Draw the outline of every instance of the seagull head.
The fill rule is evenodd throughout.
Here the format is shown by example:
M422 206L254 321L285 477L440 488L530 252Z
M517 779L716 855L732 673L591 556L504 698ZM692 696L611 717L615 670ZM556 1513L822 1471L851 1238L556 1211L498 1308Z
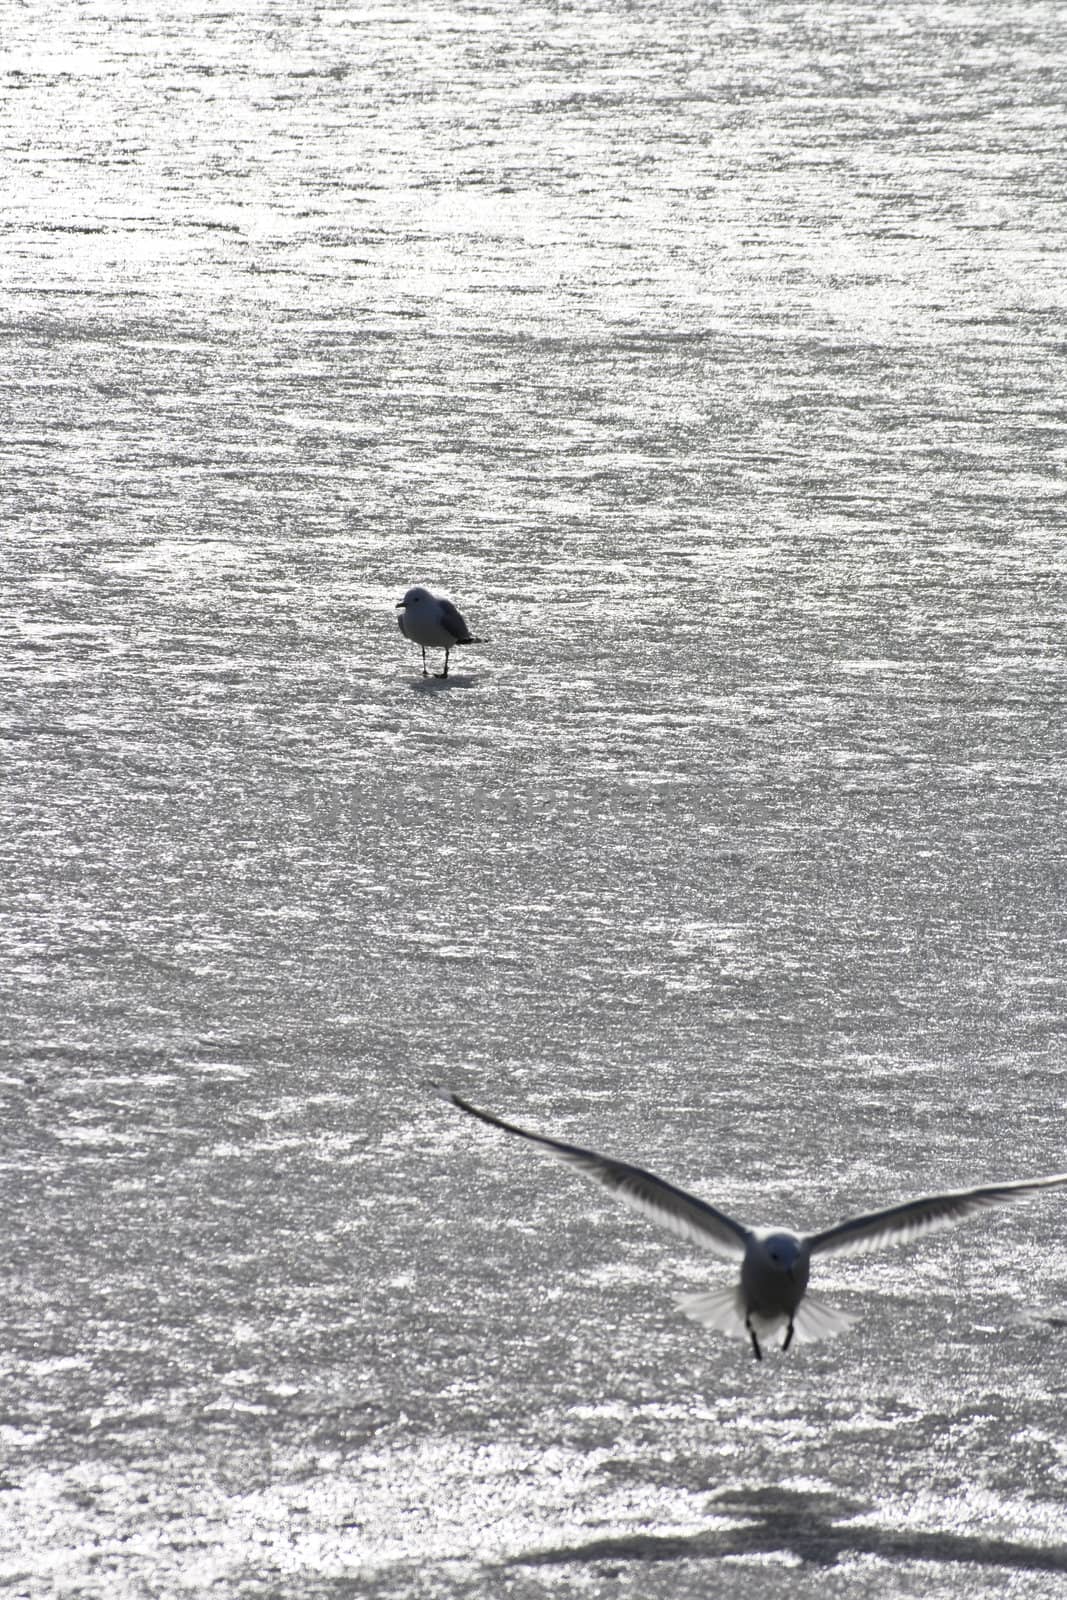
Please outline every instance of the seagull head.
M772 1269L790 1277L794 1276L801 1254L801 1240L794 1234L785 1231L775 1230L764 1234L760 1242L765 1259Z
M430 598L429 592L423 587L418 586L409 588L401 601L397 602L397 608L401 609L411 605L416 605L422 603Z

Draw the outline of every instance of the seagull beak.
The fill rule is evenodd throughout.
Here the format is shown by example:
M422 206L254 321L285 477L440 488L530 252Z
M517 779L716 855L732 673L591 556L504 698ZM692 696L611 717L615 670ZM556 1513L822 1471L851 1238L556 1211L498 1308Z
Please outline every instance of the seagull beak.
M404 609L406 605L406 601L402 600L396 603L396 609Z

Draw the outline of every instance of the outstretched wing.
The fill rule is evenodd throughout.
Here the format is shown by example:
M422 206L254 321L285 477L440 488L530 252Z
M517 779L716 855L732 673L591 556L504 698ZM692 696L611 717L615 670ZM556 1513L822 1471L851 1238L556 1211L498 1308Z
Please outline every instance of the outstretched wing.
M439 610L439 621L442 627L452 636L456 643L473 643L478 642L472 638L467 624L461 613L451 601L441 598L438 602Z
M436 1091L444 1100L486 1123L541 1146L557 1160L572 1166L608 1190L627 1206L684 1239L731 1262L743 1258L750 1231L710 1205L641 1168L524 1129L477 1108L440 1086Z
M926 1234L954 1226L987 1209L1027 1199L1044 1190L1067 1185L1067 1173L1057 1175L973 1188L906 1202L877 1212L845 1220L817 1234L808 1236L806 1242L812 1255L839 1255L865 1252L902 1244Z

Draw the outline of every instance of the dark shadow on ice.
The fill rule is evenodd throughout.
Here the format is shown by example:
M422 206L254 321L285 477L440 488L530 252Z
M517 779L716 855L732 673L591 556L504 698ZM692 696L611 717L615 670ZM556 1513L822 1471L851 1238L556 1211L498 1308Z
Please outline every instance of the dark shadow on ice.
M1011 1320L1017 1325L1041 1328L1048 1328L1058 1332L1067 1330L1067 1305L1046 1307L1034 1306L1021 1308Z
M474 687L477 681L476 676L469 674L451 674L446 678L431 677L415 679L410 686L414 693L433 693L455 689L466 689Z
M1041 1548L998 1538L908 1530L899 1531L850 1521L872 1508L829 1494L809 1494L772 1488L738 1489L718 1496L714 1508L724 1519L744 1519L741 1526L712 1527L688 1536L639 1533L553 1549L528 1552L511 1560L508 1565L557 1565L588 1562L716 1560L728 1557L787 1555L811 1566L832 1567L842 1560L866 1555L886 1561L914 1561L969 1564L1038 1572L1067 1572L1067 1547Z

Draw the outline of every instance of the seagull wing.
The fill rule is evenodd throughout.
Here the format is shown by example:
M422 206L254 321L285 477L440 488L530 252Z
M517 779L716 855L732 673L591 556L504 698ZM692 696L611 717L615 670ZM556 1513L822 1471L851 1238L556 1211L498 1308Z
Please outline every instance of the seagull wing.
M438 620L443 628L452 635L456 643L470 643L479 642L472 638L467 623L459 611L451 601L444 599L438 600L439 614Z
M1046 1189L1067 1186L1066 1173L1057 1175L979 1187L905 1202L878 1212L847 1219L815 1235L809 1235L806 1241L812 1255L838 1255L860 1253L898 1245L930 1233L954 1226L987 1209L1027 1199Z
M474 1107L444 1087L437 1090L442 1099L484 1122L543 1147L553 1158L572 1166L614 1194L624 1204L682 1238L726 1260L740 1260L744 1255L750 1231L707 1203L639 1167L585 1149L531 1132Z

